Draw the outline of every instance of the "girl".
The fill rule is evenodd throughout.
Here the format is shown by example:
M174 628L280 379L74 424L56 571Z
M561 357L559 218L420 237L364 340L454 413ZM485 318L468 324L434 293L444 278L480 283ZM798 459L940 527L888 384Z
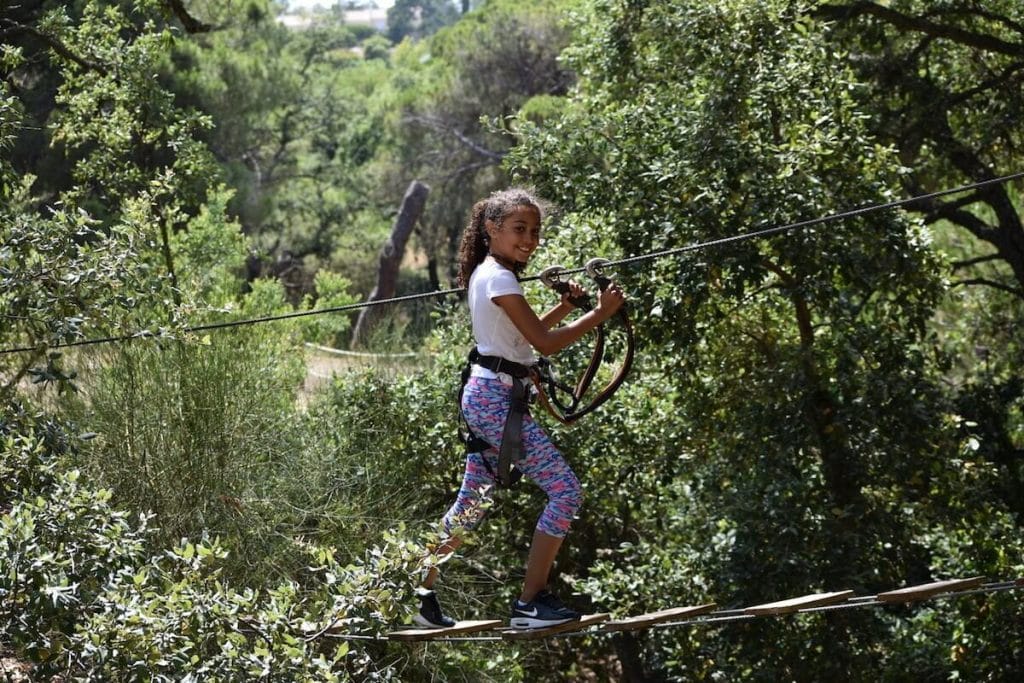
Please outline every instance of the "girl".
M469 223L464 232L459 255L459 284L466 287L475 341L481 358L474 366L463 393L461 408L470 430L491 448L467 454L464 478L457 499L442 520L447 537L435 553L447 556L461 545L460 529L473 529L483 516L482 505L490 488L497 483L498 455L515 382L530 382L529 377L515 377L537 362L535 350L546 356L559 352L613 315L625 302L623 291L614 284L600 294L595 308L567 325L556 327L573 308L568 298L583 295L583 289L574 282L559 304L539 317L526 301L517 277L540 242L542 213L539 202L526 190L509 188L475 204ZM523 589L512 605L511 624L512 628L538 628L578 619L580 614L561 603L546 587L550 569L582 499L580 484L572 470L538 424L527 413L522 419L520 456L514 466L545 491L549 500L537 523L529 552ZM419 592L422 607L413 621L423 627L446 627L456 623L444 614L432 589L437 576L437 567L431 567Z

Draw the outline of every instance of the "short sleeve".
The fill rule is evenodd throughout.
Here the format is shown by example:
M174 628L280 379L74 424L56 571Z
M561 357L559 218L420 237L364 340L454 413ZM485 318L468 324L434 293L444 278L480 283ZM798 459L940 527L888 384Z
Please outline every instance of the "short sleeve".
M492 300L496 297L513 294L523 295L523 291L521 285L512 272L505 269L499 269L495 271L494 276L487 280L485 294L488 300Z

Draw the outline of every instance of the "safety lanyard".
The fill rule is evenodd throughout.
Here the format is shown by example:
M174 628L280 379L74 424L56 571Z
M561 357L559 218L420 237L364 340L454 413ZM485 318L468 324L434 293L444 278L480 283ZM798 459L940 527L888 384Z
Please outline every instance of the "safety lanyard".
M537 389L539 402L556 419L564 424L570 424L596 409L611 397L625 379L631 367L635 350L633 328L624 304L615 314L625 334L626 348L623 360L611 379L587 404L581 406L603 360L605 345L605 332L603 323L595 328L595 344L589 363L574 387L559 381L550 360L542 357L531 376ZM566 269L556 264L541 271L540 279L545 285L562 295L570 294L569 282L560 278ZM603 267L609 262L604 259L593 259L586 264L585 270L603 292L613 281L603 273ZM587 297L569 298L570 303L583 310L589 310L593 307Z

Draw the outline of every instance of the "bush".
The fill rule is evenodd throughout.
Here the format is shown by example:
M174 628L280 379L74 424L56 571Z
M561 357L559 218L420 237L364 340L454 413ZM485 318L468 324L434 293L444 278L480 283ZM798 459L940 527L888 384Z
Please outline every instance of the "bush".
M392 680L397 672L389 665L378 666L379 653L367 648L351 648L346 641L324 638L325 627L335 621L348 631L375 631L406 616L412 602L411 589L426 549L395 531L382 537L383 542L349 564L340 565L331 549L308 545L303 554L313 565L316 589L303 592L295 582L285 581L270 589L234 588L220 573L228 551L216 540L195 543L184 539L167 551L154 553L148 516L133 522L127 514L110 508L110 492L83 487L78 471L65 468L58 454L30 429L19 435L9 420L3 423L2 496L4 514L0 526L0 642L34 665L37 676L67 676L79 680L221 680L330 681L356 679Z

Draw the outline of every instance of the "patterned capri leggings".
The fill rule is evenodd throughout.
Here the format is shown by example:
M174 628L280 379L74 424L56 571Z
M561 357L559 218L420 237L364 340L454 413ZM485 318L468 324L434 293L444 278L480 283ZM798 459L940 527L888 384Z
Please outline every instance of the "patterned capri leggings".
M530 415L524 415L522 427L523 448L520 459L513 464L548 495L548 502L536 525L537 530L552 536L564 537L582 502L581 486L573 471L542 429ZM484 516L489 491L497 482L484 464L484 458L494 473L498 470L498 450L492 447L481 453L467 453L464 478L456 501L444 516L443 523L446 532L450 534L453 528L474 529ZM462 409L468 425L477 436L491 444L500 444L509 405L511 387L498 379L470 377L463 394Z

